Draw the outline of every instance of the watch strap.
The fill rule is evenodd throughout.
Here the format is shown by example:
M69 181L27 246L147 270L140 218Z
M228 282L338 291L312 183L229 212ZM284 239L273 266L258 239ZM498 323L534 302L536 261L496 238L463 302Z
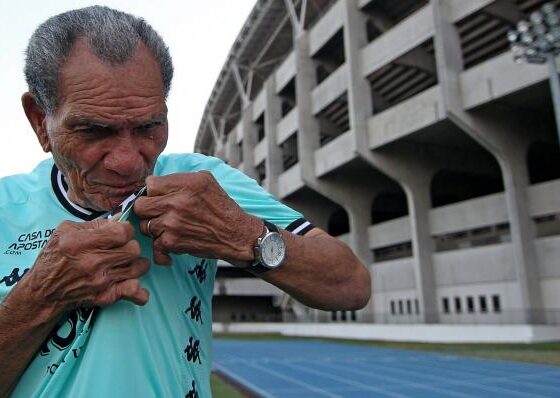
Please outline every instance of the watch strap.
M269 230L267 231L279 233L279 229L275 224L271 223L266 220L263 220L264 224L264 226Z

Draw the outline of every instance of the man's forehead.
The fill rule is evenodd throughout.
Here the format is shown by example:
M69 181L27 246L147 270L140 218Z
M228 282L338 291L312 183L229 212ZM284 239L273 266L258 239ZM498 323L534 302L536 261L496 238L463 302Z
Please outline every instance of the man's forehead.
M160 65L156 59L143 42L139 41L134 52L130 58L121 63L110 63L99 58L89 44L85 37L81 37L76 39L64 63L60 68L59 81L59 85L63 85L68 79L72 80L82 78L87 79L88 75L95 74L99 76L104 75L114 77L116 82L131 81L140 79L147 80L153 80L152 84L156 84L161 89L163 94L163 84ZM131 70L134 70L134 75L130 74Z
M131 59L121 64L113 65L99 59L94 53L85 39L81 38L76 41L65 64L61 67L58 82L58 111L64 109L60 115L65 120L74 123L91 122L112 124L119 123L139 123L151 121L155 118L165 119L166 108L163 81L159 64L144 44L139 44Z

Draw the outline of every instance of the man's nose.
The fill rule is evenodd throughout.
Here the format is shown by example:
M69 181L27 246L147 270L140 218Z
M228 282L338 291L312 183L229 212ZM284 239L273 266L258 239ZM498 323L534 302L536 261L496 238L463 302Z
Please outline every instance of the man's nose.
M133 176L143 169L143 159L140 151L140 147L134 142L134 138L129 134L119 134L111 144L109 151L105 156L104 161L105 168L123 176Z

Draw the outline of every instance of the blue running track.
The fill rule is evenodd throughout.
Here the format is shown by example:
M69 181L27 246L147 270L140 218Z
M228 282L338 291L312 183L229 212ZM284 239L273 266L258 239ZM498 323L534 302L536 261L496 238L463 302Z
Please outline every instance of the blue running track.
M478 359L446 355L307 340L284 340L264 341L218 340L214 341L214 368L243 385L258 396L265 397L309 398L322 397L366 398L377 397L420 398L546 398L560 398L560 367L505 361Z

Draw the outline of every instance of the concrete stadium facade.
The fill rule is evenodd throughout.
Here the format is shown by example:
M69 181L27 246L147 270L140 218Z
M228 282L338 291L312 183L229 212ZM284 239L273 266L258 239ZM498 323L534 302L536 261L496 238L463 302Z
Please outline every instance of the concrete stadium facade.
M546 67L513 63L505 32L544 3L540 0L300 0L258 0L233 46L207 104L196 139L195 150L221 158L251 176L282 201L303 212L310 221L349 244L372 273L373 295L369 306L357 312L327 312L308 309L270 285L224 263L219 267L214 300L215 320L228 322L274 320L340 323L417 324L485 324L560 325L560 153Z

